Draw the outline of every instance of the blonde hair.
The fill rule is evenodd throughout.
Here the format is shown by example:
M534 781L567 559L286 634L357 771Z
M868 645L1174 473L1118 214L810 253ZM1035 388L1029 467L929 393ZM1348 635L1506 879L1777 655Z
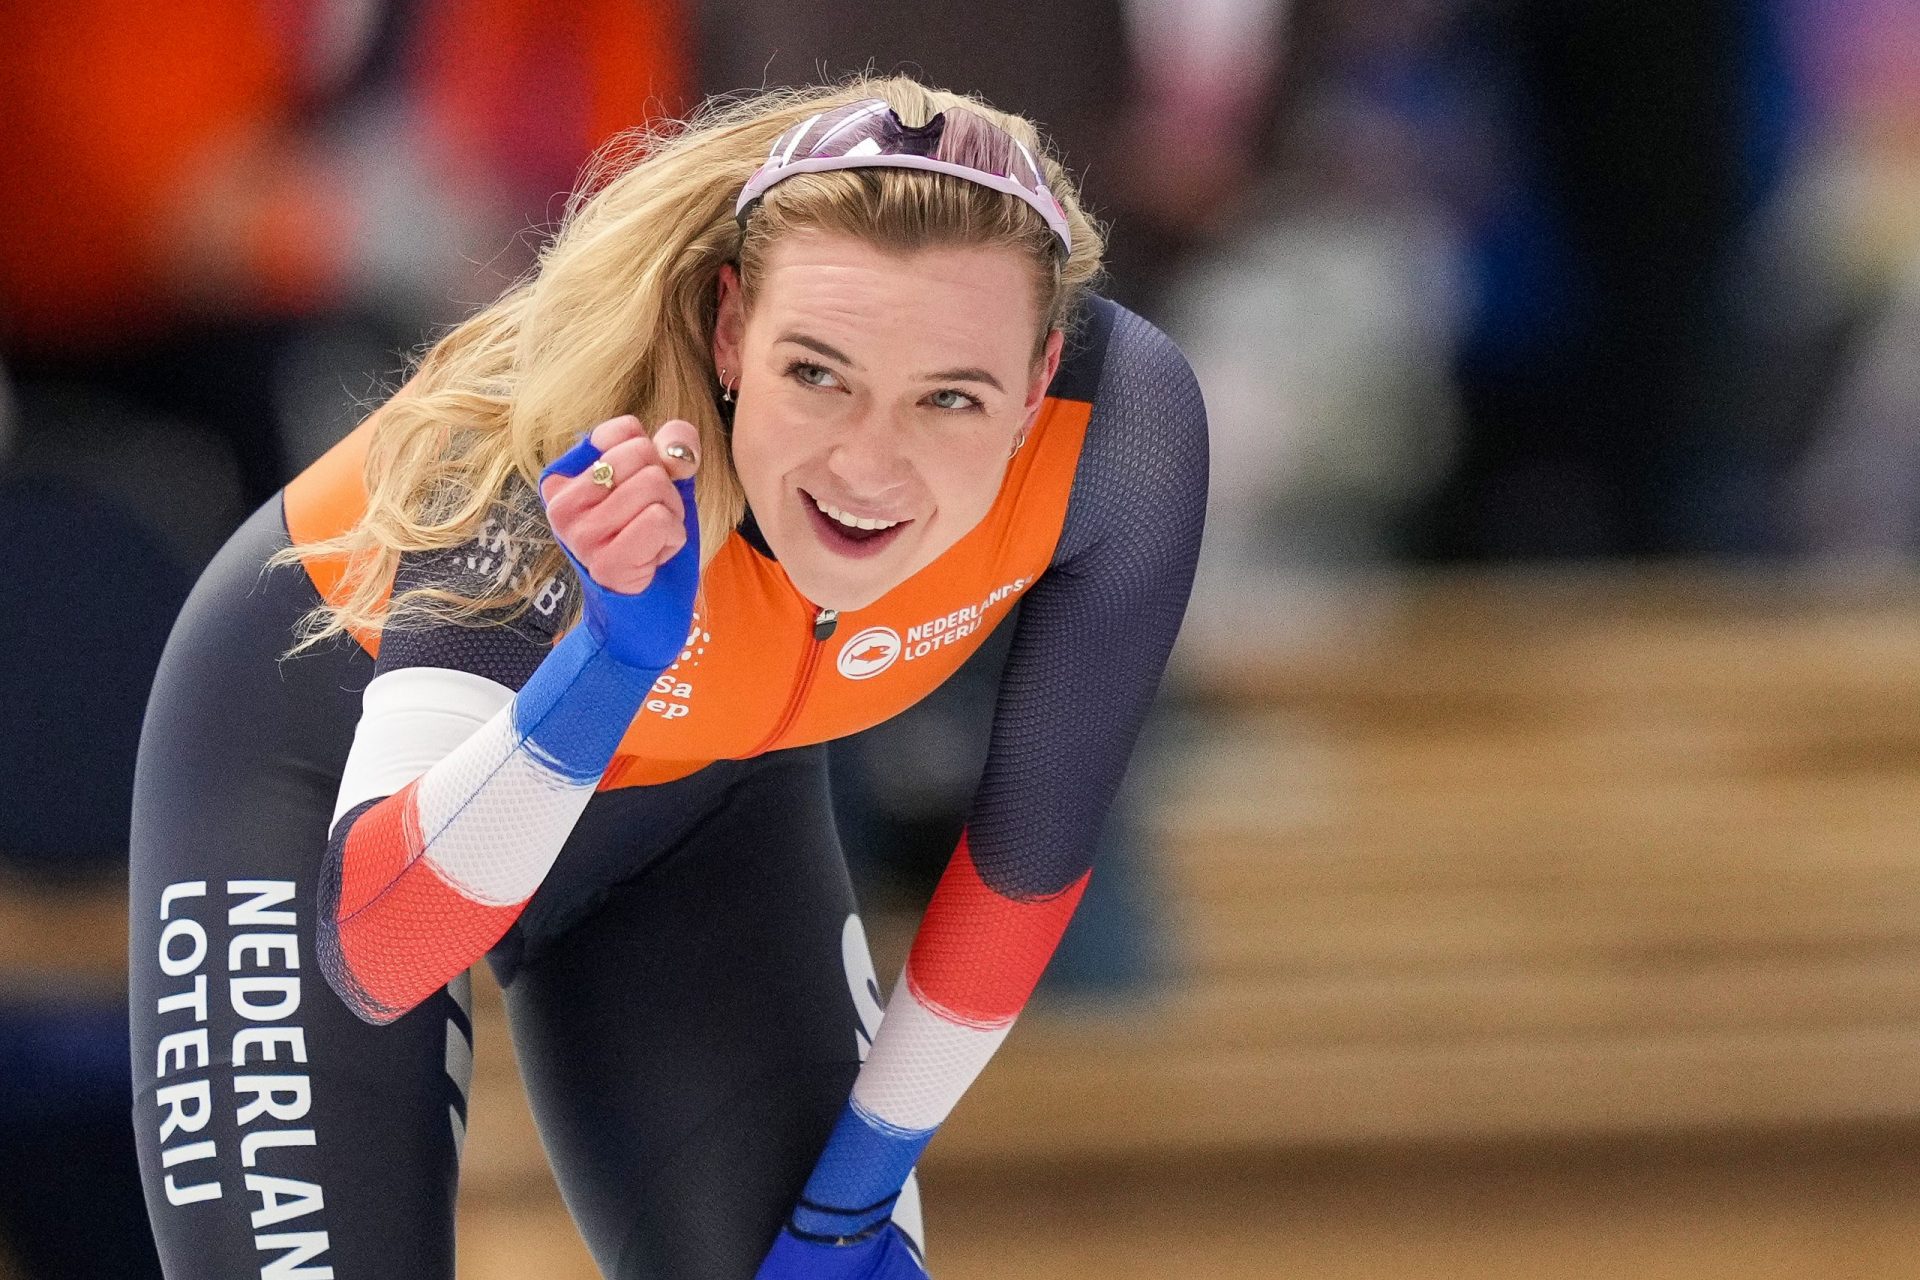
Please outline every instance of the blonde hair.
M901 252L935 244L1006 245L1025 253L1035 266L1042 330L1063 327L1099 272L1102 234L1082 210L1075 188L1030 122L959 95L895 76L800 90L778 90L710 103L690 121L647 134L628 134L601 152L530 275L434 344L401 391L376 410L365 474L369 500L361 519L342 537L281 552L278 562L337 555L349 566L341 594L308 617L295 652L341 632L518 613L548 577L569 572L533 490L542 468L597 423L630 411L651 427L678 416L698 427L702 462L696 482L703 556L713 556L746 512L718 407L711 349L719 269L737 261L748 305L768 250L785 233L806 229L846 233ZM1028 205L984 186L937 173L875 168L797 175L772 186L742 232L733 212L737 195L783 131L816 112L877 96L913 125L956 105L982 114L1034 150L1068 219L1073 247L1064 259L1043 218ZM519 553L482 595L439 584L385 597L401 555L459 546L492 517Z

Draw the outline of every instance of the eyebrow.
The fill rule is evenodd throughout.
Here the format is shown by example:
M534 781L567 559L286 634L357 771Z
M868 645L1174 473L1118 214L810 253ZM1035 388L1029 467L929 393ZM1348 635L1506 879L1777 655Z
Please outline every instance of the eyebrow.
M974 366L939 371L925 375L923 380L933 382L977 382L1004 393L1004 388L998 379L986 370ZM821 340L799 332L789 332L782 335L778 341L797 345L857 370L862 367L844 352Z
M945 370L926 375L926 381L948 382L967 381L982 383L998 391L1005 392L999 380L983 369L969 367Z
M843 352L827 343L807 335L795 332L789 332L782 335L778 341L792 343L856 369L860 368L859 364Z

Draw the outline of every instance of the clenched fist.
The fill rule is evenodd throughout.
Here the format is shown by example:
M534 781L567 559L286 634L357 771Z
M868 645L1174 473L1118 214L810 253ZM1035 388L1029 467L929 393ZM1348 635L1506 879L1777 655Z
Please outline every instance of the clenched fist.
M636 418L627 415L604 422L542 472L540 494L556 539L572 564L581 589L583 622L617 662L658 673L675 661L690 627L700 568L698 525L692 478L698 467L697 430L684 420L668 421L649 438Z
M619 593L636 594L647 588L657 570L679 551L686 541L686 505L674 482L691 479L698 467L698 430L683 420L668 421L650 439L637 418L627 415L599 424L586 439L598 456L587 460L583 446L577 446L544 473L539 490L555 535L598 585ZM611 468L611 488L591 478L596 465ZM667 455L662 450L678 444L691 461Z

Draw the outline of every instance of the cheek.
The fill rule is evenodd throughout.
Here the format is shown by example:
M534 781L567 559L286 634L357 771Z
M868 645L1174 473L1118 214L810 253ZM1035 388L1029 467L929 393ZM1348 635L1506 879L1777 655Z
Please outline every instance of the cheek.
M921 474L936 496L941 509L951 515L964 517L971 523L984 516L997 497L1004 475L1004 450L997 451L989 444L983 442L980 446L923 463Z
M780 478L791 465L791 460L783 456L781 444L791 438L791 433L782 433L766 421L741 413L736 418L732 432L731 455L735 470L750 501L764 505L777 486Z

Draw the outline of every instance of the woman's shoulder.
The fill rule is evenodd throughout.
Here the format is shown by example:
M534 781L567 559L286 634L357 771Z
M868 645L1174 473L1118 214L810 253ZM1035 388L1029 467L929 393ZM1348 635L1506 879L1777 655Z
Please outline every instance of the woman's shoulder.
M543 571L551 536L541 506L531 486L516 477L506 482L466 538L454 545L402 554L395 577L395 593L425 590L471 601L490 602L493 607L478 611L466 620L469 625L484 626L510 618L550 635L560 626L570 585L563 576ZM523 615L518 603L528 606Z
M1127 398L1157 393L1166 400L1197 399L1198 388L1188 361L1173 340L1149 320L1104 296L1090 293L1080 306L1067 340L1061 365L1047 393L1053 398L1083 401L1110 412L1141 407L1122 403Z
M1152 322L1108 299L1095 296L1086 303L1072 360L1064 360L1052 394L1084 400L1092 405L1081 470L1104 470L1117 476L1137 476L1143 466L1158 468L1170 465L1204 475L1206 466L1206 423L1203 397L1191 366L1176 344Z
M515 476L481 508L474 507L475 518L467 522L467 534L448 546L404 553L402 562L412 574L437 577L434 585L452 588L500 589L527 586L522 577L549 535L539 503L530 487Z
M1183 555L1186 543L1195 539L1204 508L1209 466L1204 402L1191 366L1176 344L1151 322L1109 299L1094 296L1086 303L1071 359L1062 361L1059 396L1086 400L1092 406L1056 561L1072 558L1090 547L1122 540L1144 548L1164 544Z

